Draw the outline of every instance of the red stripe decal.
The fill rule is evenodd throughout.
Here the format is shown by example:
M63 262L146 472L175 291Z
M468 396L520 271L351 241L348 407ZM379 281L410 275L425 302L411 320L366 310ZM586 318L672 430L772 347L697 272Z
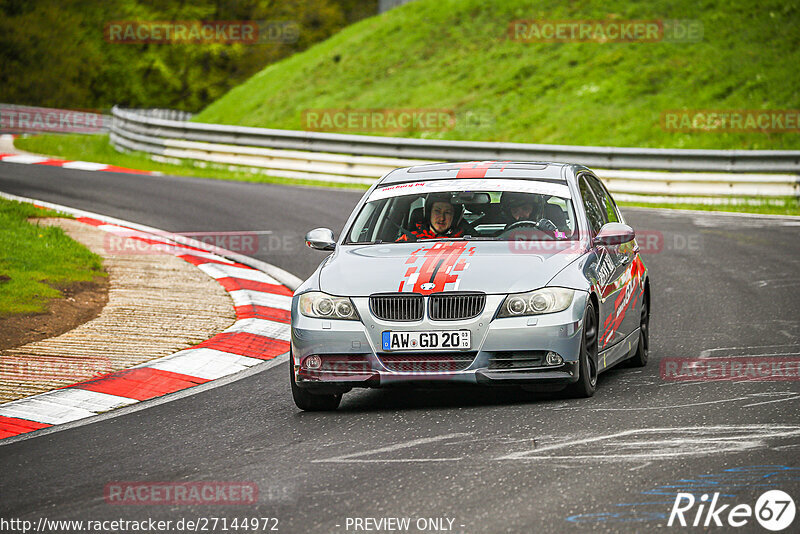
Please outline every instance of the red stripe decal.
M152 368L134 368L113 373L100 378L77 384L72 387L134 399L141 401L153 398L208 382L207 379L200 378Z
M245 290L251 290L255 291L288 296L292 296L293 293L287 287L277 284L271 284L238 278L225 277L216 280L228 291Z
M456 179L463 178L484 178L488 170L495 162L493 161L486 162L471 162L460 167L456 177Z
M424 294L445 291L445 284L454 283L458 280L458 274L453 272L453 268L459 258L466 250L467 242L441 242L424 251L424 261L420 269L419 275L411 291ZM433 283L434 287L423 291L422 284Z
M192 348L205 348L214 349L238 355L267 360L284 353L289 350L289 343L282 340L278 340L246 332L233 332L219 334L213 338L197 345Z
M252 318L265 319L289 324L291 315L289 310L280 309L254 305L242 305L234 307L237 319L238 320Z

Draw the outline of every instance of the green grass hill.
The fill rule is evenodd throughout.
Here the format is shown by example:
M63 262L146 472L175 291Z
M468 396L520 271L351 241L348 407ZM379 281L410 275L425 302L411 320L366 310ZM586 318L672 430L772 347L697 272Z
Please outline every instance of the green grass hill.
M290 129L305 129L303 114L306 110L412 108L452 110L456 126L445 131L406 130L393 132L327 129L340 132L434 138L585 145L693 148L800 149L800 133L667 132L661 125L661 112L668 110L799 110L800 101L800 4L783 0L660 0L634 3L623 0L538 1L506 0L417 0L386 13L360 21L307 50L270 65L214 102L196 117L196 121ZM509 38L509 23L518 20L693 20L702 23L703 37L695 42L523 42Z

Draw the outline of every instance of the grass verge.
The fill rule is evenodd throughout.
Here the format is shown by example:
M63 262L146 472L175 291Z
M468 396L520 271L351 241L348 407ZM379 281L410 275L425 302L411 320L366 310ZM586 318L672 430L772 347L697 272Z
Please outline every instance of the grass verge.
M674 202L666 203L624 202L618 202L619 206L626 207L661 208L691 210L723 212L780 215L800 216L800 203L796 198L788 197L769 199L750 198L737 199L742 203L716 204L699 204Z
M45 217L67 217L60 213L35 207L30 204L0 198L0 317L41 312L46 311L49 300L63 296L59 289L75 282L91 281L100 276L106 276L100 257L67 236L61 228L31 224L26 219Z

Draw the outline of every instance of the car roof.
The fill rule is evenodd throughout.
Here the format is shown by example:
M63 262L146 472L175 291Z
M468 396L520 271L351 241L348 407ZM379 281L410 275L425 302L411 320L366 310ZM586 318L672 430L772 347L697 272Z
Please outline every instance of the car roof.
M583 168L579 166L565 163L543 162L476 161L475 161L470 162L435 163L395 169L388 174L379 182L380 186L414 181L471 178L489 178L539 180L567 184L562 172L564 167Z

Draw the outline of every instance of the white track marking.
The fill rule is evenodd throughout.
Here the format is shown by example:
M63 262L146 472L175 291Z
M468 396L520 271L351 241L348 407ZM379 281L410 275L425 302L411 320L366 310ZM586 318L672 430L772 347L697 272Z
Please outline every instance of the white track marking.
M261 292L249 290L237 290L228 292L233 300L235 306L248 305L255 305L276 308L286 310L291 310L291 305L292 297L288 296Z
M280 285L280 283L275 279L260 271L228 265L210 263L197 266L211 277L216 279L221 278L237 278L270 284Z
M138 402L138 400L110 394L75 388L67 388L45 393L41 397L51 402L56 402L64 405L87 410L98 413L110 410Z
M222 333L240 332L244 332L268 337L285 341L291 341L291 328L289 324L261 319L255 318L250 318L237 321L229 328Z
M31 164L40 163L51 159L47 157L23 154L18 154L20 155L15 155L3 157L1 161L5 162Z
M360 452L343 455L325 459L312 460L312 463L373 463L396 462L421 462L444 461L455 461L463 459L461 458L442 458L400 459L395 458L387 459L364 459L360 457L383 453L392 452L417 446L455 438L469 436L469 433L453 433L427 438L422 438L379 448Z
M188 349L150 363L144 364L138 367L148 367L195 377L212 380L238 372L262 362L263 360L232 354L209 348L201 348L199 349Z
M95 413L85 409L62 405L56 402L52 402L39 398L39 396L35 396L8 403L0 406L0 415L8 417L18 418L42 423L55 425L83 419L95 415Z
M96 163L92 162L80 161L68 161L61 165L63 168L72 169L91 171L95 171L102 170L108 168L108 164Z

